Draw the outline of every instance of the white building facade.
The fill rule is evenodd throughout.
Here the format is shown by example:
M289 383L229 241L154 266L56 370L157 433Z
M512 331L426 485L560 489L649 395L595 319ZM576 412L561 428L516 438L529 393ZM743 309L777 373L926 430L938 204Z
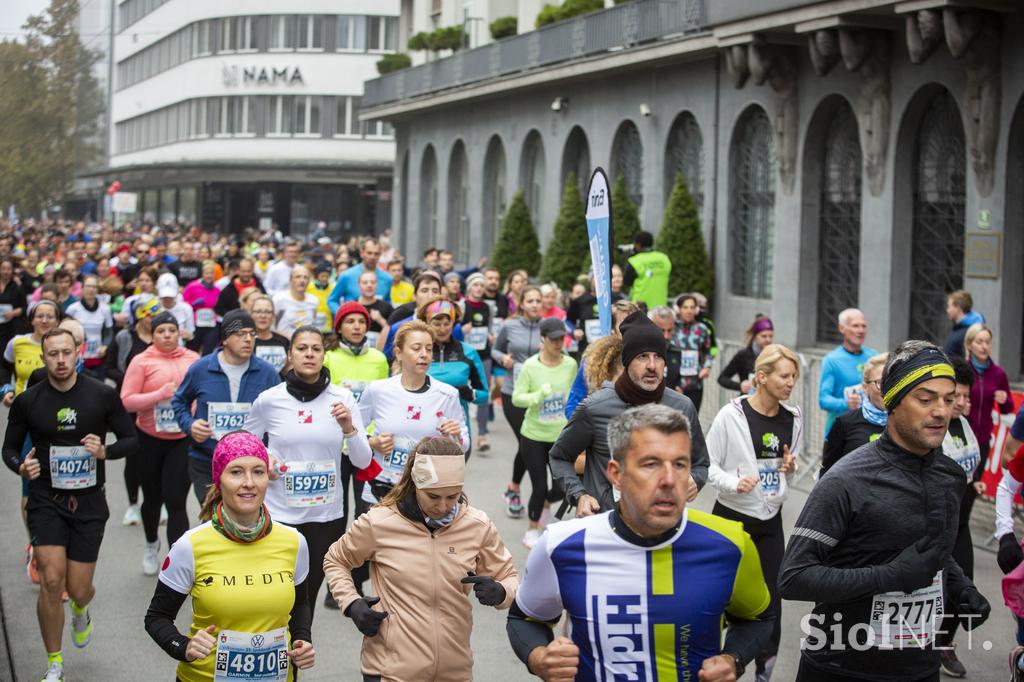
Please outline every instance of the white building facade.
M211 3L194 0L125 0L117 6L117 30L114 40L114 88L111 109L110 165L104 172L104 181L120 180L122 190L140 194L136 220L196 224L207 230L238 233L248 227L276 227L295 236L309 235L322 220L332 236L376 232L389 225L394 140L389 124L378 122L361 123L358 119L364 81L377 75L376 61L399 46L399 0L299 0L285 4L268 0L233 0Z

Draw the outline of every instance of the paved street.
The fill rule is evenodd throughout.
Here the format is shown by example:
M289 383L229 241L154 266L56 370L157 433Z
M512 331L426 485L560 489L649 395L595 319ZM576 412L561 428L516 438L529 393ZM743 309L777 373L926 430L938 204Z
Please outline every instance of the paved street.
M92 644L86 650L75 650L65 636L65 659L67 682L112 682L148 680L173 680L175 663L153 644L143 628L143 617L156 580L142 575L140 565L143 542L141 528L120 525L127 501L121 476L123 465L117 461L108 465L108 496L112 512L97 571L97 594L92 611L97 630ZM10 521L0 529L0 597L17 682L35 682L42 672L45 655L40 642L35 615L36 588L26 580L24 566L25 535L18 518L18 482L8 471L0 484L0 508ZM992 553L977 550L978 584L995 608L991 619L973 634L971 650L967 649L967 637L961 633L959 653L969 672L969 679L989 681L1006 678L1006 653L1012 645L1013 625L1009 611L1002 605L998 570ZM475 454L470 463L467 489L471 502L493 516L521 571L527 554L520 541L527 522L510 520L503 514L500 495L511 469L511 434L499 415L489 457ZM359 681L359 633L346 618L320 607L317 611L313 634L318 654L316 667L302 680ZM475 655L475 678L480 681L515 682L531 678L512 653L505 636L504 614L474 603L475 624L472 644ZM808 610L805 604L786 602L784 609L783 649L773 678L782 682L794 679L799 653L799 618ZM791 528L806 495L795 491L785 509L786 529ZM710 510L714 495L705 490L695 506ZM187 604L177 621L182 630L187 628L190 614ZM0 680L10 680L10 667L3 660L0 665ZM0 640L0 657L7 655ZM193 520L197 508L191 505Z

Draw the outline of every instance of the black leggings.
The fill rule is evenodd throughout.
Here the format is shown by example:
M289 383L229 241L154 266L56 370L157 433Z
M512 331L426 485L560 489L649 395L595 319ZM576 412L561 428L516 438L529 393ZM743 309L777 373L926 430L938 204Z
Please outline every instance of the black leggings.
M166 506L168 514L166 534L168 548L189 529L186 505L190 484L188 468L188 437L172 440L156 438L138 429L139 449L136 455L143 494L141 514L146 541L152 543L158 540L160 505Z
M523 435L520 441L521 453L530 477L531 485L531 493L527 507L529 520L535 522L539 521L543 510L544 502L553 503L561 499L563 495L559 485L555 481L549 489L548 482L548 474L549 452L553 444L533 440Z
M703 386L702 382L698 382L690 387L683 390L683 394L689 398L693 404L696 412L699 413L702 402L703 392Z
M129 504L134 505L138 504L139 494L141 486L141 474L139 466L139 452L128 452L125 457L125 461L123 475ZM141 436L143 433L136 428L136 432Z
M958 531L952 553L952 557L967 577L973 580L974 570L974 550L970 527L970 517L977 494L973 487L973 482L969 481L961 501ZM959 618L951 612L956 605L955 596L948 593L944 596L947 607L940 630L936 634L936 643L940 646L948 646L953 642L955 634L960 624ZM983 466L988 462L989 443L979 444L980 453L979 466Z
M770 605L776 616L775 625L770 640L756 659L757 671L762 671L767 663L778 654L781 635L781 623L782 619L781 604L778 587L780 569L785 549L785 538L783 528L781 508L772 519L762 520L745 515L716 502L713 509L713 514L742 523L745 531L749 534L758 551L763 575L768 587L771 598Z
M795 682L863 682L864 678L856 675L848 676L831 670L826 672L817 670L806 663L806 659L801 658L797 675ZM940 673L937 669L935 672L923 677L911 680L907 678L906 682L939 682L940 678Z
M324 580L324 558L330 546L344 534L346 521L344 517L324 522L312 522L293 525L303 535L307 542L309 559L309 572L305 583L308 597L311 619L315 609L319 590Z
M521 430L523 421L525 417L526 409L517 407L512 404L512 395L502 393L502 407L503 413L517 440L517 449L514 460L512 482L517 485L520 485L526 473L526 466L522 456L522 441Z

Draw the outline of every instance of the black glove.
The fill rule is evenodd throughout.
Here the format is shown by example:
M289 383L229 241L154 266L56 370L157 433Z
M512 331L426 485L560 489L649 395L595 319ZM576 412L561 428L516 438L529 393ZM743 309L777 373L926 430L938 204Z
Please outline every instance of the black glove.
M381 481L375 479L375 480L369 482L370 488L372 493L378 500L382 500L392 490L393 486L392 484Z
M908 593L931 585L940 566L942 551L942 546L937 540L930 538L924 538L904 550L886 566L892 571L892 584L902 592Z
M506 596L506 591L504 587L491 576L477 576L471 573L460 581L464 584L472 583L474 591L479 602L486 606L496 606L502 603Z
M457 386L457 390L461 399L467 402L472 402L475 397L475 393L473 387L468 385Z
M999 539L999 547L997 555L997 563L1005 575L1014 570L1024 559L1024 552L1013 532L1002 535Z
M370 608L381 600L376 597L361 598L351 603L345 612L346 616L352 619L358 629L364 636L371 637L378 635L381 622L390 615L385 611L375 611Z
M957 606L957 613L964 628L969 631L974 629L986 621L991 611L990 605L983 595L973 586L968 586L959 595Z

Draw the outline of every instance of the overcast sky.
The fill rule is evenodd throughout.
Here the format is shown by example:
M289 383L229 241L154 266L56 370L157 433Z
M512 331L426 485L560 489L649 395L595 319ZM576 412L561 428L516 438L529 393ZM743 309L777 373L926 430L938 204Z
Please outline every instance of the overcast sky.
M48 0L0 0L0 40L19 38L22 34L22 26L30 15L38 14L48 6Z

